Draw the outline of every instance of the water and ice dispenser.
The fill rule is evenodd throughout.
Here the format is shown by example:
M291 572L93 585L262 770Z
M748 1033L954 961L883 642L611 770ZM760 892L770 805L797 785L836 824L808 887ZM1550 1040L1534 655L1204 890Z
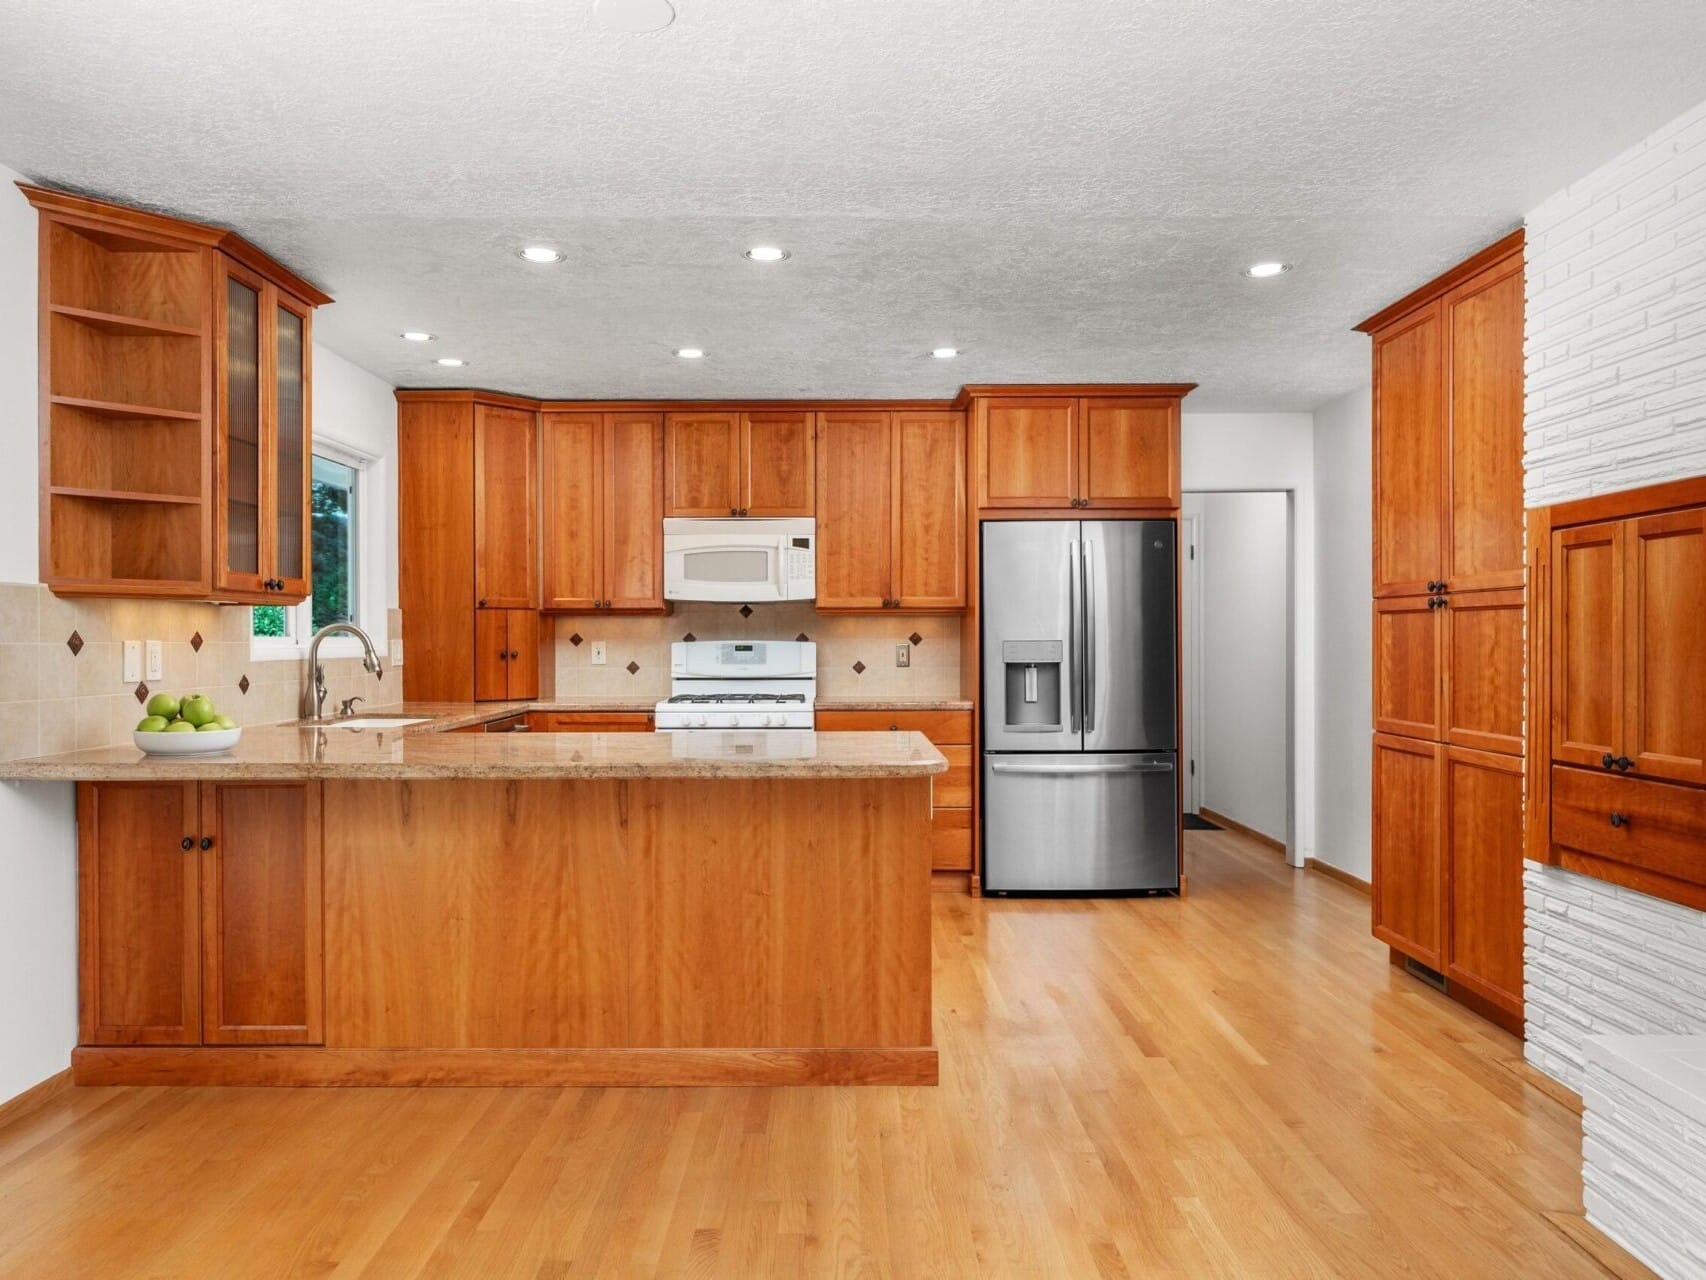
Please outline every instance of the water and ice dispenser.
M1001 655L1005 670L1004 728L1016 732L1059 732L1063 729L1062 676L1065 645L1061 640L1002 641Z

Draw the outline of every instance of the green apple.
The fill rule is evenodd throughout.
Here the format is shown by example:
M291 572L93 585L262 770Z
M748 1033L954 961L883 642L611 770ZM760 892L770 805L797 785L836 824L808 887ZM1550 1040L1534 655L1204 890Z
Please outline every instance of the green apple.
M213 703L203 695L197 694L185 700L182 710L183 719L198 728L216 720L217 713Z
M181 699L168 693L157 693L149 699L146 709L149 717L169 721L179 715L181 710Z
M169 722L165 716L157 714L150 714L141 720L136 726L136 731L151 733L165 731Z
M221 731L223 727L215 719L197 726L197 732L212 732Z
M224 714L220 714L215 717L215 722L220 729L227 730L233 730L237 728L237 722L230 716Z
M195 732L195 726L187 721L182 719L177 719L172 721L165 726L164 732Z

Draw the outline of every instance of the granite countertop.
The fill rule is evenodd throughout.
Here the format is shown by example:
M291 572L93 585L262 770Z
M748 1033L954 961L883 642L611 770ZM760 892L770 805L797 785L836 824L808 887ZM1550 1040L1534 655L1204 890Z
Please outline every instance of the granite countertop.
M970 699L934 697L819 697L814 700L814 709L825 711L876 710L895 711L972 711L973 703Z
M424 779L823 778L922 777L946 772L947 761L920 733L826 733L765 731L695 731L690 733L538 734L527 733L467 734L444 732L532 708L563 704L466 704L412 704L375 711L374 716L430 715L427 723L395 729L356 729L271 725L247 728L231 752L189 757L149 756L130 745L90 749L51 756L0 762L0 780L164 780Z

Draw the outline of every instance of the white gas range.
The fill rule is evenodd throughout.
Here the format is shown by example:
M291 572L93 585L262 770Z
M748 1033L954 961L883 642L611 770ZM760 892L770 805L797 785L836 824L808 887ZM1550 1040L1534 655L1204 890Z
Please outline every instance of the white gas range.
M671 645L671 696L655 706L655 728L660 731L715 729L813 729L816 676L816 645L807 641L682 641Z

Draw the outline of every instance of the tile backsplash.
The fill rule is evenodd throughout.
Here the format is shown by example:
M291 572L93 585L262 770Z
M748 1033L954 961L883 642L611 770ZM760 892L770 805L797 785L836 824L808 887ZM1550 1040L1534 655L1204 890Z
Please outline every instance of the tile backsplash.
M305 663L298 659L254 661L250 656L250 608L154 600L62 599L33 584L0 584L0 757L15 758L129 742L134 725L145 713L135 685L121 681L123 639L162 641L164 678L147 683L150 692L204 692L243 726L290 719L297 716ZM386 670L381 680L368 675L356 658L326 660L328 704L359 694L372 706L402 701L402 668Z
M682 603L668 616L574 615L554 619L555 697L663 697L669 690L670 643L685 639L809 639L818 645L819 696L826 698L861 697L955 697L960 695L959 646L961 619L958 615L887 613L876 615L818 614L809 603L755 605ZM604 641L608 659L603 667L590 664L592 642ZM895 645L910 644L910 667L895 666Z

